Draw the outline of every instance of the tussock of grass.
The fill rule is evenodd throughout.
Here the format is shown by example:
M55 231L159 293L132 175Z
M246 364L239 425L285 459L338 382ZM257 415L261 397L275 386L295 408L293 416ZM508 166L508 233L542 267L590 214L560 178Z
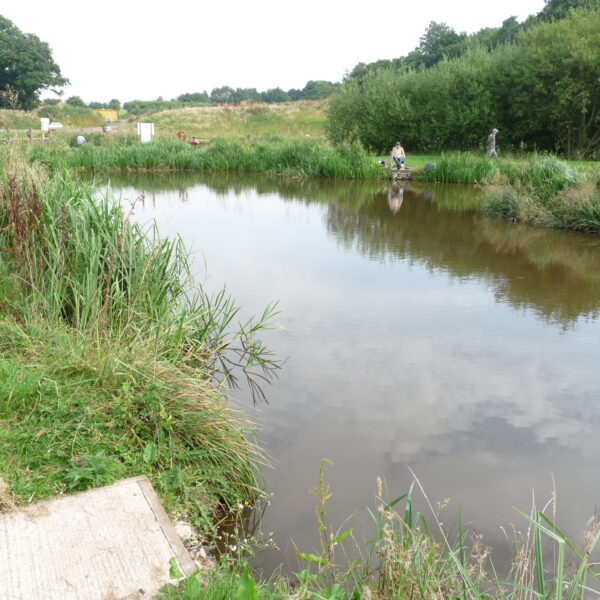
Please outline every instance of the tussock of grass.
M384 172L358 143L334 148L322 141L310 140L297 141L280 138L271 138L251 141L218 139L199 149L177 140L160 139L150 144L133 143L98 147L87 145L77 149L57 149L35 148L33 157L43 161L55 170L61 168L78 168L92 170L224 170L240 172L264 172L315 177L346 178L372 178L384 176Z

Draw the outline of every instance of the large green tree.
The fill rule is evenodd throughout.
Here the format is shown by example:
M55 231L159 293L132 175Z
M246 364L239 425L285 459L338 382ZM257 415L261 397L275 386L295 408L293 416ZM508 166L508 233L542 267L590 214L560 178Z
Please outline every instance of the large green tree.
M21 32L10 20L0 16L0 89L10 89L17 92L19 106L26 109L34 108L39 103L39 92L45 89L64 86L69 82L61 73L59 66L53 61L52 52L47 43L43 42L35 35ZM0 97L0 106L7 106L6 100Z
M215 88L211 91L210 98L211 102L216 104L225 103L230 103L236 101L236 95L235 91L232 87L228 86L220 86L222 87Z
M497 123L497 116L492 99L490 79L492 59L488 52L480 48L469 51L459 60L443 60L431 69L400 71L393 69L382 69L368 73L361 82L351 78L330 98L328 110L328 133L333 142L360 140L368 149L382 152L390 150L395 141L400 141L408 151L435 152L449 148L468 149L477 146L493 123Z
M80 96L70 96L65 102L67 105L72 106L78 108L86 108L86 104L85 103L81 98Z
M600 9L600 0L546 0L544 8L537 15L540 20L550 21L562 19L566 17L571 9L582 8L592 10L596 10Z
M407 57L410 66L419 66L430 67L439 62L445 57L451 58L458 56L464 52L464 42L467 36L463 33L459 34L453 29L444 23L439 23L432 21L421 38L418 48Z

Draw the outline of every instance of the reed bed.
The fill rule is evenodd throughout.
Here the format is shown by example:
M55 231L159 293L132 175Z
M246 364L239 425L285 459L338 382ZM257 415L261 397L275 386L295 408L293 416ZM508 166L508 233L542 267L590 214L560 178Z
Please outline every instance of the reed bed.
M34 159L43 161L54 170L61 168L76 168L90 170L194 170L205 171L224 170L238 172L263 172L312 177L345 178L376 178L385 175L370 155L357 143L345 146L333 147L322 141L310 140L297 141L274 137L255 141L218 139L198 149L178 140L160 139L148 144L134 143L99 146L86 145L76 149L54 148L35 148Z
M509 184L521 183L540 189L545 187L550 192L557 192L569 185L575 185L582 180L581 171L574 168L564 161L550 155L542 155L534 154L524 159L495 160L483 155L464 152L441 154L431 169L424 169L416 174L419 179L426 181L434 181L446 183Z
M0 176L0 416L0 449L0 470L18 501L31 501L47 495L104 484L123 476L145 473L151 478L171 511L189 513L204 530L211 524L211 510L256 496L260 492L255 467L262 460L259 451L246 439L253 426L228 406L219 385L234 384L241 375L260 396L259 382L268 381L278 366L258 338L274 311L269 306L259 318L236 324L237 306L224 291L212 296L191 284L188 254L180 241L162 240L154 229L146 230L129 223L120 206L108 198L94 199L94 191L64 171L51 174L16 147L4 148Z

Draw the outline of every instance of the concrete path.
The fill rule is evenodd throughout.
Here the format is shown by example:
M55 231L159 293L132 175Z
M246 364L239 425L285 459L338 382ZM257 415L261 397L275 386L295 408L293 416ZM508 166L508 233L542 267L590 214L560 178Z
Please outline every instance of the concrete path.
M0 514L0 600L148 600L163 584L170 582L168 560L175 556L182 572L189 574L194 570L194 564L171 524L147 478L138 477L119 481L114 485L29 506L18 510Z

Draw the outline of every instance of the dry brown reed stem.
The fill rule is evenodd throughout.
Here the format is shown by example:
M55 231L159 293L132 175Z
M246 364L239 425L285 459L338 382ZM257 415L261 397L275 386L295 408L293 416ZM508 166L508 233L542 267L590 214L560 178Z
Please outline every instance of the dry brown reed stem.
M12 494L9 487L0 475L0 513L5 512L11 511L16 509L16 505L12 497Z
M11 245L7 250L12 253L18 258L19 266L23 266L27 256L35 248L43 244L44 240L41 234L42 222L42 208L38 188L38 183L43 174L39 168L30 166L17 149L10 148L4 150L4 167L5 177L0 186L0 206L6 221L5 229L8 233Z

